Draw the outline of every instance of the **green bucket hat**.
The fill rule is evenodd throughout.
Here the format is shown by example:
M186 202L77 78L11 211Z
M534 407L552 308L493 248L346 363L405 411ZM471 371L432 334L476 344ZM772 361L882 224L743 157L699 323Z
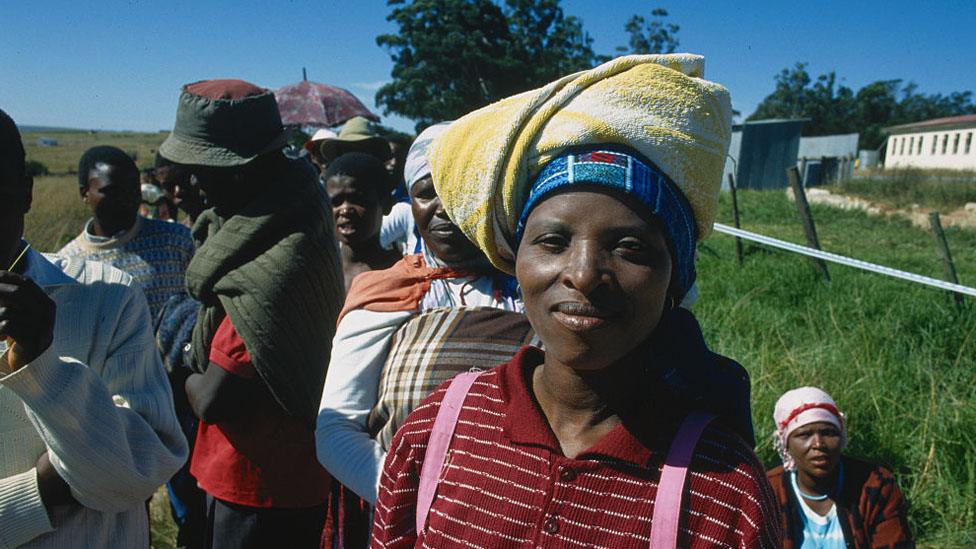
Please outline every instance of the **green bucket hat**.
M196 82L183 87L179 101L174 129L160 147L158 152L166 159L179 164L225 167L239 166L249 162L258 156L283 148L287 142L288 131L284 128L273 92L244 81L227 79Z
M348 152L360 152L372 155L383 161L389 160L393 156L388 143L377 131L374 124L364 117L358 116L349 120L343 127L337 137L324 139L319 146L319 154L327 163Z

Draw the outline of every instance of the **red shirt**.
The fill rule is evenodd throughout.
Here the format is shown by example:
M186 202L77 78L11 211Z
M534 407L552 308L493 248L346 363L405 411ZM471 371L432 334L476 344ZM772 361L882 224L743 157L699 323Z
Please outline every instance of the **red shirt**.
M419 475L432 425L449 382L445 383L412 412L394 438L382 474L371 542L373 548L427 546L648 548L657 485L670 439L659 447L646 448L622 423L576 458L565 457L544 416L530 393L529 374L545 358L541 350L526 346L508 363L482 374L472 386L460 415L427 525L418 537L415 527L415 509ZM778 548L781 540L775 499L759 460L739 436L714 423L702 434L692 461L678 541L678 547L745 547Z
M325 503L332 479L316 459L313 431L300 420L287 415L270 396L252 404L241 416L216 424L200 422L190 470L203 490L217 499L241 505L264 508L304 508ZM261 382L243 342L231 323L226 316L212 339L210 362L235 375Z

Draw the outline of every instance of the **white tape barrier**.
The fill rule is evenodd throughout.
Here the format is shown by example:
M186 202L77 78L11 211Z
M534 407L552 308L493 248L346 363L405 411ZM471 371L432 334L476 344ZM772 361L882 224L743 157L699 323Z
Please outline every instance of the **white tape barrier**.
M976 297L976 288L973 288L891 268L819 250L739 229L715 222L714 227L716 231L773 247L868 271L963 294Z

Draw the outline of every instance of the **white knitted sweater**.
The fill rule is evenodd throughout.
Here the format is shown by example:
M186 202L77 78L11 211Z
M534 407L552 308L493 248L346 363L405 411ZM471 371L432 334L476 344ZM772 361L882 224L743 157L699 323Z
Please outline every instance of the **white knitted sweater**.
M148 547L149 539L145 502L187 459L187 446L174 415L171 392L154 343L146 301L128 275L104 264L50 258L30 251L26 273L58 304L53 345L38 358L13 374L0 375L0 547ZM80 505L57 506L47 511L42 503L37 486L35 463L45 451ZM4 359L0 358L0 373L9 371Z

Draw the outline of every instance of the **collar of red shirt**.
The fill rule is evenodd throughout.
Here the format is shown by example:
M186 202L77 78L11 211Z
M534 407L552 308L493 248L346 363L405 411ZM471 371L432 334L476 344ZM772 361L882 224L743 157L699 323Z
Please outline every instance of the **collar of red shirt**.
M511 361L500 368L499 375L499 383L506 409L502 426L503 432L512 444L541 447L545 448L559 456L563 455L560 445L541 409L535 400L528 383L531 373L544 359L544 352L538 348L526 346L522 348ZM620 424L601 439L593 446L573 458L579 460L595 457L603 457L631 464L638 467L646 467L652 455L651 451L634 436L624 425Z

